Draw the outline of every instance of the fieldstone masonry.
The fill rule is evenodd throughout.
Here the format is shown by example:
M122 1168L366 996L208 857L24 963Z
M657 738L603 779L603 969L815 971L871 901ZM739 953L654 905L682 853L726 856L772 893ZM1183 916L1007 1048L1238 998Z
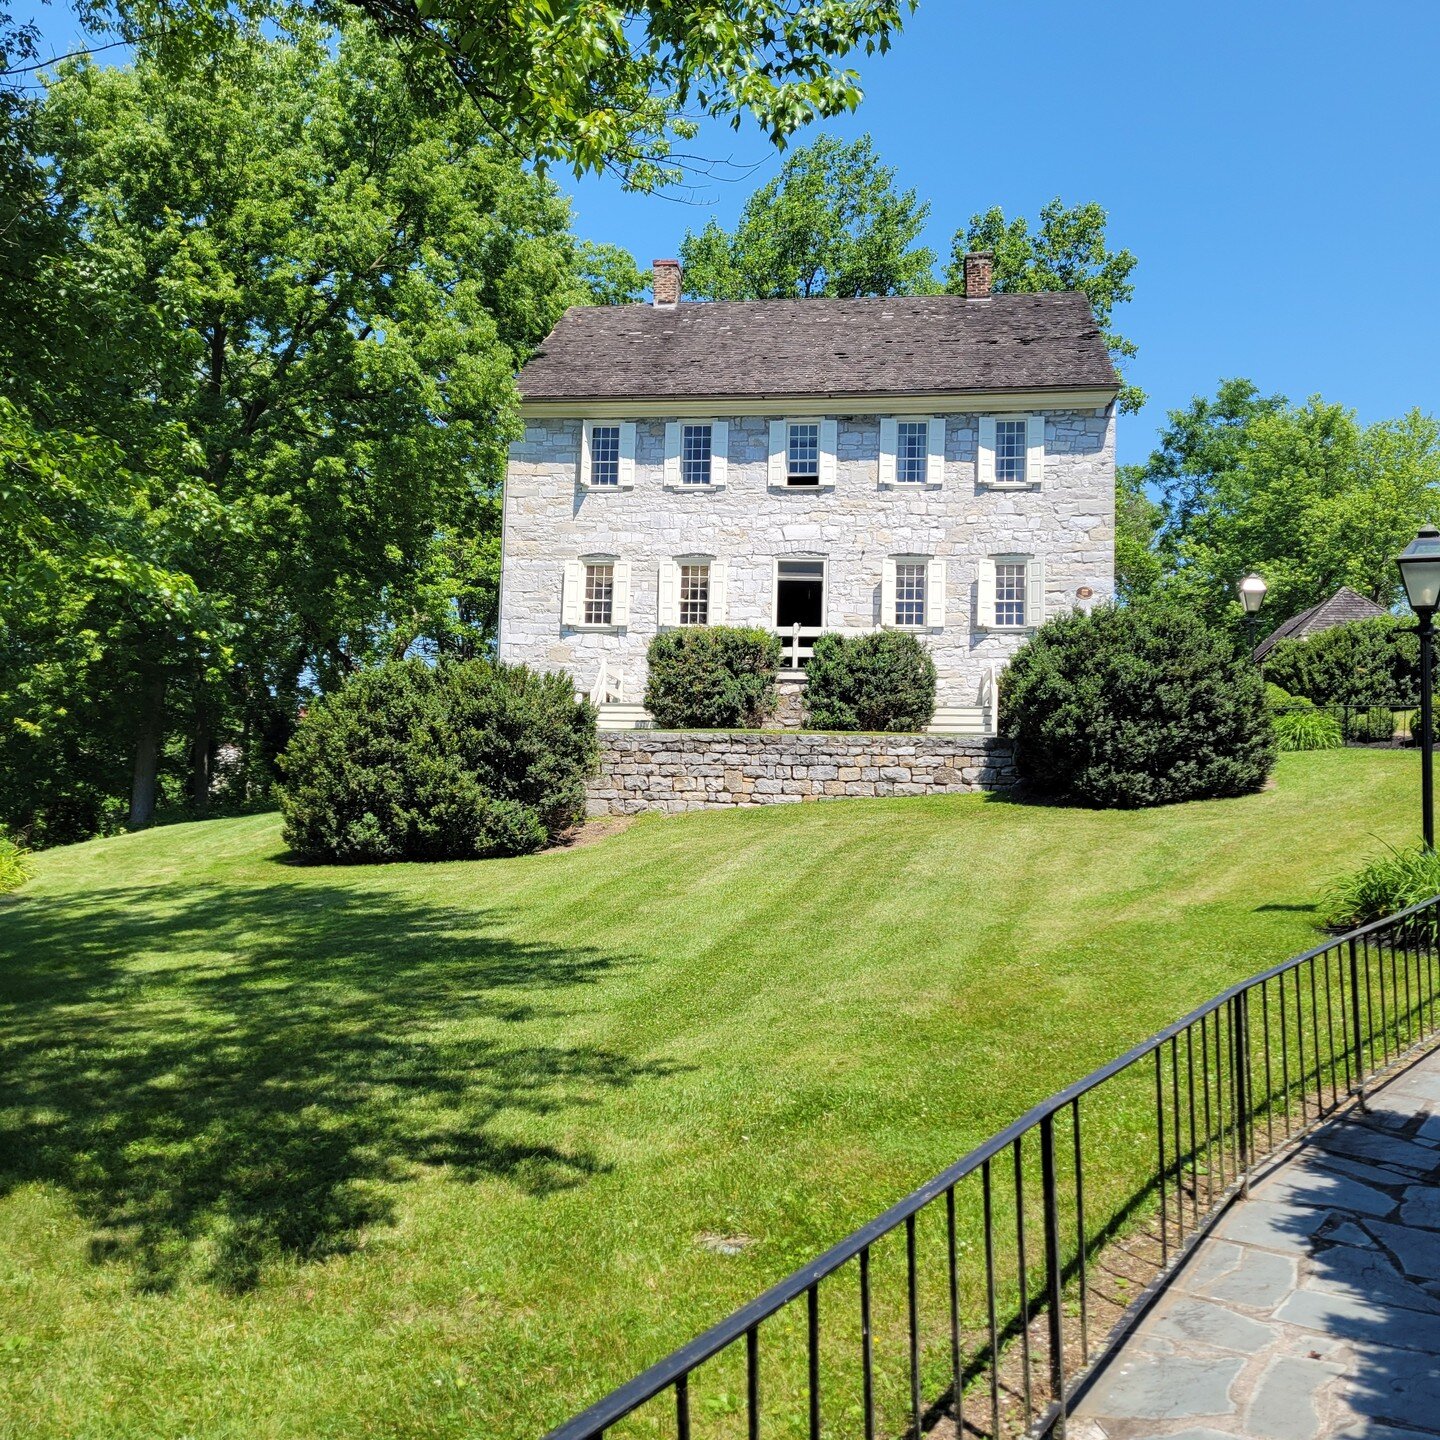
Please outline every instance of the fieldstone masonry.
M590 815L631 814L649 810L676 811L742 805L778 804L848 797L904 796L1006 789L1016 782L1011 752L1007 744L993 738L932 734L840 734L824 732L633 731L601 733L601 774L588 785L588 808Z
M658 562L684 556L706 557L726 566L728 624L772 627L775 619L775 561L782 557L823 557L827 562L824 624L827 629L858 634L879 626L883 560L898 555L932 556L946 562L945 624L920 634L938 669L940 707L976 707L988 673L1014 655L1027 633L980 629L976 623L977 571L982 556L1031 555L1044 563L1046 614L1092 605L1113 593L1114 493L1114 416L1109 408L1046 411L1044 481L1022 489L983 485L977 476L978 413L946 414L945 463L938 483L905 488L878 484L879 414L844 415L838 419L836 481L833 489L788 489L769 486L769 419L718 410L729 422L727 484L710 492L664 485L664 418L637 420L633 488L599 491L580 486L581 420L533 417L510 453L505 499L505 534L499 647L502 660L569 672L582 692L592 688L603 661L628 700L644 694L646 648L658 629ZM628 622L601 630L561 624L565 561L588 555L613 555L631 566Z

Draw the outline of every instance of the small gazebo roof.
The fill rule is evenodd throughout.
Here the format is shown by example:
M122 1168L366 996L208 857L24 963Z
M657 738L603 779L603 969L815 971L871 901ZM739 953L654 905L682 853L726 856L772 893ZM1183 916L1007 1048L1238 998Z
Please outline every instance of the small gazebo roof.
M1283 639L1304 639L1339 625L1372 618L1388 613L1384 607L1360 594L1348 586L1342 586L1330 597L1288 619L1256 646L1252 656L1256 662L1261 662L1277 642Z

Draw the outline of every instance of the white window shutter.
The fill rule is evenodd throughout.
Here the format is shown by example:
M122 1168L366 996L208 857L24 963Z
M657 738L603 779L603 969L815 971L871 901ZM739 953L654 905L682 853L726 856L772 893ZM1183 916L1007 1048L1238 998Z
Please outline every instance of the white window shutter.
M1026 575L1026 613L1025 617L1027 626L1040 626L1045 620L1045 577L1044 562L1041 557L1033 557L1027 562Z
M882 564L881 615L880 622L882 626L893 626L896 622L896 560L892 557L885 557Z
M979 562L977 574L977 591L976 626L980 629L993 629L995 625L995 611L996 573L994 560L989 557L982 557Z
M945 608L946 604L946 562L942 559L932 559L927 562L926 575L926 623L928 628L940 628L946 624Z
M584 567L579 560L570 560L565 562L563 578L562 603L562 624L566 626L578 626L581 622L585 574Z
M819 485L824 486L834 486L836 479L837 452L838 446L838 424L836 418L822 418L819 424Z
M897 420L893 417L882 417L880 421L878 483L882 486L894 485L896 478L896 462L898 443L898 429Z
M1038 485L1043 484L1045 460L1045 418L1043 414L1032 414L1027 417L1027 450L1026 479L1029 484Z
M944 417L930 417L928 424L928 453L926 475L927 483L934 485L942 484L944 477L946 422Z
M711 486L724 487L727 481L728 441L728 420L714 420L712 424L711 457Z
M980 416L978 423L977 473L977 480L980 485L987 486L994 485L995 479L996 421L994 416Z
M616 560L613 565L613 579L611 623L616 626L626 626L629 622L630 594L630 566L628 562Z
M620 422L618 480L620 488L633 487L636 450L636 426L634 422Z
M678 575L676 563L670 559L661 559L659 563L658 576L658 622L661 627L678 625L677 582Z
M679 422L671 421L666 423L664 442L664 484L669 485L678 485L681 481L681 460L682 428Z
M769 484L773 486L782 486L786 484L787 476L788 442L788 422L783 419L771 419L769 427Z
M725 561L717 559L710 562L709 575L709 605L708 620L711 625L725 625L727 621L727 573Z
M591 434L592 424L588 421L581 421L581 437L579 482L582 487L589 487L591 480Z

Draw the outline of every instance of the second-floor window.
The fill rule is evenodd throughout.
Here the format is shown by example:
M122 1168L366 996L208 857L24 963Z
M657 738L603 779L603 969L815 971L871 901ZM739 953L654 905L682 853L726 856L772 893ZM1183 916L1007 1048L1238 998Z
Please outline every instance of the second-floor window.
M589 453L590 465L588 483L593 487L618 486L620 479L620 449L621 431L618 425L596 425L591 428Z
M1027 479L1027 421L1023 418L1011 419L1000 419L996 421L995 463L995 481L999 484L1025 484Z
M614 595L614 565L607 562L590 562L584 568L583 624L606 626L612 624Z
M820 428L817 422L791 422L788 427L786 479L789 485L816 485L819 481Z
M929 442L929 421L898 421L896 436L896 459L895 478L898 483L924 484L927 479L927 457Z
M1028 623L1026 611L1027 565L1022 561L1000 561L995 564L995 624L1000 627L1025 627Z
M681 482L686 485L705 486L711 484L712 472L713 438L712 426L708 423L693 423L682 426L681 473Z
M897 627L924 627L926 623L926 565L924 561L898 561L895 567L894 622Z
M709 623L710 603L710 566L703 562L686 562L679 566L678 620L681 626L702 626Z

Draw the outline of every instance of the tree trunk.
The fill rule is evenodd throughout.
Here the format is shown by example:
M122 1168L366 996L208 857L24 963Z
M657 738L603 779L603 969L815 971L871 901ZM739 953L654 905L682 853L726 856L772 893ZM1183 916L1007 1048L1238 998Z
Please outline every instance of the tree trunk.
M166 682L163 674L156 674L142 684L130 809L128 823L131 828L144 827L152 821L156 802L158 764L163 737L164 705Z
M189 797L192 807L198 812L203 812L208 806L213 778L213 761L215 752L208 712L202 707L196 717L192 736L189 761L190 765Z

